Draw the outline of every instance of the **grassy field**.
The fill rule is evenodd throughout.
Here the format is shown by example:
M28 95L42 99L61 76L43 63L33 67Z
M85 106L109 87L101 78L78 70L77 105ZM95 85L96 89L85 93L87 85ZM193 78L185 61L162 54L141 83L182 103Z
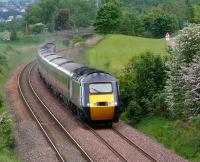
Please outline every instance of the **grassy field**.
M7 66L1 66L2 72L0 75L0 81L1 95L2 93L4 99L4 103L3 107L0 108L0 117L4 114L9 114L7 106L5 100L5 94L3 94L3 86L7 79L11 74L17 66L29 60L36 58L36 56L38 48L43 42L48 41L52 41L59 45L58 48L59 49L67 48L61 43L63 39L58 37L54 34L42 34L40 35L34 36L30 36L21 38L17 41L10 42L0 41L0 54L6 57L7 59ZM14 162L18 161L14 153L8 148L0 148L0 162ZM0 143L1 143L3 139L1 137L1 133L0 135Z
M155 54L166 55L167 55L166 48L166 41L163 39L151 39L138 37L134 37L121 35L108 35L100 42L95 46L88 49L86 59L90 66L112 72L115 72L123 68L128 62L132 57L136 57L141 54L146 52L147 51L154 52Z

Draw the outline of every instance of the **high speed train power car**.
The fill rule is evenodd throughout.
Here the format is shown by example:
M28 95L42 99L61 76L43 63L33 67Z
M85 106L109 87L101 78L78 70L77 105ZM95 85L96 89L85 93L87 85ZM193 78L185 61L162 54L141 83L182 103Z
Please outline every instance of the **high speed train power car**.
M105 72L91 68L85 66L74 62L70 60L67 60L60 56L55 54L56 48L55 44L51 43L47 43L41 47L38 52L38 69L41 77L50 88L68 105L75 113L83 118L88 121L97 122L106 122L109 126L112 125L112 122L117 122L118 120L119 93L118 84L116 78Z

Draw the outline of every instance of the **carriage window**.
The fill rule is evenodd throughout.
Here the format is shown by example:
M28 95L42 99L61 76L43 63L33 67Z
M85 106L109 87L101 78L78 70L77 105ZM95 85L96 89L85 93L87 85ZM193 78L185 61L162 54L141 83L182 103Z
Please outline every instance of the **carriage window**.
M90 93L98 93L96 94L101 93L112 93L112 84L110 83L98 83L94 84L91 84L89 85Z

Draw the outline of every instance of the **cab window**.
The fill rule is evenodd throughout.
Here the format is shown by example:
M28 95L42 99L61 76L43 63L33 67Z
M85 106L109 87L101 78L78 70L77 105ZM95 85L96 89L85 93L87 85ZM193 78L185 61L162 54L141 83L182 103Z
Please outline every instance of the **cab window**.
M96 94L107 93L112 93L113 89L112 88L112 84L110 83L93 83L95 84L90 84L89 87L90 93Z

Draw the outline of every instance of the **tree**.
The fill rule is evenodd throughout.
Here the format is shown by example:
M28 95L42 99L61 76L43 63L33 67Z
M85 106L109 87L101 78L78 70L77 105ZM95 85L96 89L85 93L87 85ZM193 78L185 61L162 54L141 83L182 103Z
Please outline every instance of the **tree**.
M175 15L179 23L180 27L182 27L183 23L183 21L190 21L192 18L193 17L192 6L190 2L190 0L167 0L163 5L162 9L166 12L170 13L171 14Z
M143 21L144 19L144 24L146 31L150 32L151 33L153 37L162 38L168 31L168 33L172 33L176 31L177 29L177 21L174 15L168 13L163 11L161 8L154 8L150 10L144 15Z
M54 26L55 30L61 30L68 29L70 27L70 23L69 12L67 9L62 9L58 10L58 11L54 19L55 27Z
M86 27L90 26L94 23L96 15L97 9L96 5L95 0L89 0L85 1L81 0L68 0L68 5L70 8L70 15L74 22L77 28L78 27Z
M198 88L199 84L199 73L200 47L200 26L194 26L186 28L180 33L176 39L175 47L172 52L172 59L169 63L169 77L167 81L166 91L167 95L166 101L168 102L170 112L172 117L176 117L189 118L200 113L199 108L199 98L198 100L199 90Z
M197 23L197 24L200 23L200 4L198 5L194 5L193 8L193 17L192 22Z
M73 21L75 26L80 27L87 27L93 24L95 19L96 13L96 9L97 11L95 0L55 0L39 0L38 2L33 5L30 5L27 9L25 13L25 24L28 25L39 23L45 24L50 30L53 26L54 28L53 20L55 16L57 10L67 8L70 14L71 21Z
M26 25L35 24L41 22L42 22L42 16L41 18L42 13L42 9L40 5L36 4L28 6L28 8L27 8L25 13L24 16L25 21Z
M120 24L121 20L121 14L122 16L121 10L119 6L113 3L106 3L98 10L96 19L94 24L95 28L96 31L103 34L114 33L118 28Z
M119 32L122 34L134 36L134 35L137 36L141 35L144 30L143 25L143 23L139 17L134 13L130 11L126 11L123 15L121 23L119 27Z

